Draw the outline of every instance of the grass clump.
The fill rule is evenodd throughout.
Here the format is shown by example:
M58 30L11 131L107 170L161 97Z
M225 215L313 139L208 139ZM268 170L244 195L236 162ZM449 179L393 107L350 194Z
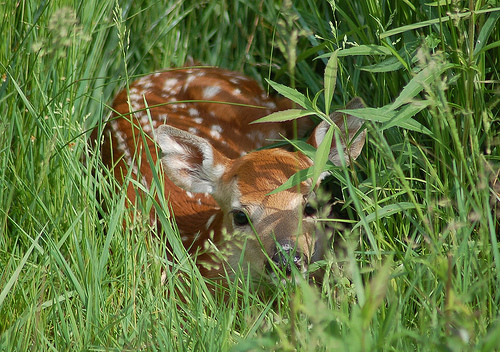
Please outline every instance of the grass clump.
M496 351L500 345L499 171L500 167L499 126L500 9L495 1L390 2L386 1L260 1L89 1L79 4L65 1L0 3L0 28L4 34L0 47L0 312L0 350L188 350L241 351L266 350L332 351L403 350ZM353 228L343 234L348 244L340 271L333 251L325 258L326 280L320 288L301 283L293 290L285 287L263 297L252 291L247 278L241 277L228 287L229 300L214 295L178 242L175 261L167 256L164 242L153 236L146 217L129 217L125 196L111 181L88 140L92 128L107 115L113 95L138 75L186 63L190 57L204 63L239 70L265 83L267 78L296 90L309 100L309 108L316 114L340 108L355 95L363 98L369 108L354 112L366 121L368 143L354 166L333 169ZM162 214L165 236L177 238L169 213ZM146 200L139 208L169 207Z

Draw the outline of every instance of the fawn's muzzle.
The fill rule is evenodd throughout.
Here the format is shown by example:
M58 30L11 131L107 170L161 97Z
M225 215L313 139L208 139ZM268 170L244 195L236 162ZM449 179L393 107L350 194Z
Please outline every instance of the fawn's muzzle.
M279 271L288 277L292 276L292 266L294 266L301 274L307 270L307 260L301 252L296 248L296 245L293 241L287 240L277 244L275 251L271 258L271 260ZM269 264L268 262L267 269L269 273L274 273L275 270L270 262Z

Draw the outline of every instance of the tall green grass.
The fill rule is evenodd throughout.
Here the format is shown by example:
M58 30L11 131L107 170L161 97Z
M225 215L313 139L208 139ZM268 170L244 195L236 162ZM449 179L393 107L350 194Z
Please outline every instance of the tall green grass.
M500 349L500 292L499 203L500 9L495 1L293 1L130 1L26 1L0 3L0 118L0 350L95 350L254 351L258 350L341 351L395 350L496 351ZM333 169L352 222L352 231L343 232L346 242L345 258L337 258L334 250L325 258L326 280L319 288L302 283L259 296L244 276L229 286L225 301L212 293L178 243L174 262L166 254L165 242L151 233L146 217L131 217L125 205L125 193L116 188L89 142L90 129L107 116L113 95L138 75L190 62L190 58L204 63L242 71L266 84L266 78L297 90L311 100L310 108L320 116L327 101L338 110L352 97L360 95L371 108L355 112L365 119L368 135L365 150L353 166ZM176 237L167 211L160 216L167 236ZM169 206L146 199L137 211ZM327 62L336 80L323 79ZM336 83L334 96L321 90Z

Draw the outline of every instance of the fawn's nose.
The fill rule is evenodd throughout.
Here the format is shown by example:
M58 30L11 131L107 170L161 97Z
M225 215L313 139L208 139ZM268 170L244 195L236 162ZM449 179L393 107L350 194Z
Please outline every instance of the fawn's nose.
M286 240L281 243L278 243L275 249L274 253L271 258L272 261L281 272L287 276L291 276L292 272L292 266L296 267L301 273L306 269L307 265L304 257L302 253L296 248L296 244L292 241ZM269 262L267 268L270 273L274 272L272 266Z

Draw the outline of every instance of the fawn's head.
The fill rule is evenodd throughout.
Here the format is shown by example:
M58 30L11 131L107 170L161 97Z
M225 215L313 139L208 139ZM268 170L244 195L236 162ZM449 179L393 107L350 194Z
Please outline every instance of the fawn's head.
M307 272L308 264L322 258L325 245L325 234L317 229L317 212L315 206L315 186L312 179L308 179L293 187L276 193L270 193L281 185L297 172L313 165L313 161L301 153L288 151L278 148L261 150L248 153L236 159L227 159L205 139L164 124L156 130L156 139L162 151L162 166L168 177L178 186L189 192L208 193L214 198L220 209L221 227L213 231L225 231L229 234L246 239L244 252L231 253L226 259L231 268L236 269L241 258L244 260L242 270L260 274L273 274L274 267L284 271L287 276L291 275L293 265L302 273ZM341 165L338 149L343 148L346 164L355 159L360 153L365 141L365 131L358 133L363 121L351 115L335 113L330 116L341 131L342 143L338 146L333 140L328 158L336 165ZM330 125L323 121L316 128L307 142L316 148L323 140ZM360 99L354 99L346 108L359 108L364 106Z

